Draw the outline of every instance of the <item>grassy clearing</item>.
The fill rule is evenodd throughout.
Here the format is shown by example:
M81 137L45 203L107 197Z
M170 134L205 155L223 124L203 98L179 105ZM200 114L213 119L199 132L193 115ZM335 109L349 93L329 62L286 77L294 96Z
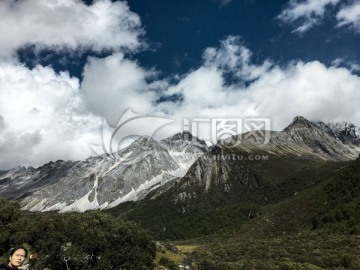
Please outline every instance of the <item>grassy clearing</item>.
M183 254L189 254L193 252L197 249L197 246L195 245L176 245L177 249Z
M183 262L184 258L182 255L174 253L170 251L158 251L156 254L155 260L158 264L162 256L163 257L168 258L170 260L178 264L181 264Z

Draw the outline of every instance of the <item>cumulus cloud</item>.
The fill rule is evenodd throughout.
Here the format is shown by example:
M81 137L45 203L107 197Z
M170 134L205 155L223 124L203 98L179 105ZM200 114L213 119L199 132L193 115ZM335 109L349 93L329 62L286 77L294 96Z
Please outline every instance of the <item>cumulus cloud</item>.
M316 25L320 23L325 14L327 7L334 6L340 2L340 0L307 0L303 1L295 0L291 0L287 6L281 13L277 18L286 23L294 23L299 26L292 32L304 33L305 32Z
M120 52L104 58L89 58L83 72L82 82L66 73L57 74L49 67L38 66L31 70L22 65L4 62L0 64L0 150L2 154L0 158L0 169L9 168L18 165L31 165L36 166L58 158L78 160L91 155L89 144L101 142L101 121L106 118L114 126L125 111L131 109L140 115L167 117L174 120L174 124L169 124L159 130L156 138L163 138L183 130L187 122L191 132L206 140L211 140L211 119L228 118L268 117L272 119L272 129L280 130L290 123L295 116L302 115L311 120L320 120L328 122L350 121L359 126L360 113L356 110L360 105L360 78L345 67L341 67L343 59L335 60L332 66L327 66L317 61L307 62L296 61L281 66L270 60L260 62L253 59L251 50L244 45L239 37L231 36L220 42L219 47L205 48L203 55L203 62L200 67L178 77L174 83L174 79L157 80L155 71L145 69L136 62L128 59ZM197 130L192 130L191 123L194 119L201 120Z
M81 88L85 96L90 109L95 113L107 119L114 125L125 111L130 108L137 112L143 114L152 111L152 104L156 101L157 97L155 93L151 90L151 86L146 82L148 77L152 76L153 72L141 68L136 62L125 59L123 54L114 54L105 58L90 58L84 69Z
M268 60L260 65L255 65L251 63L252 52L242 44L242 42L240 38L236 36L228 36L225 40L221 41L219 48L209 48L205 49L203 56L204 66L214 66L220 69L225 72L227 71L232 73L243 80L243 81L247 81L257 79L261 74L265 72L271 67L272 63Z
M354 4L347 6L344 7L338 12L336 17L339 22L338 21L338 26L349 26L353 27L356 31L360 31L360 2L355 2Z
M80 0L58 0L54 1L42 0L23 0L21 1L11 0L0 1L0 19L1 17L0 30L1 35L0 44L0 57L4 58L8 58L15 55L16 50L26 45L32 44L39 48L48 47L76 49L81 48L91 49L97 51L101 51L105 49L118 51L122 49L131 50L137 49L140 45L139 37L143 32L140 19L138 15L130 11L126 2L115 2L113 3L109 0L103 0L95 1L92 5L88 6Z
M300 62L292 64L285 68L275 67L269 72L263 75L260 79L249 86L249 94L253 100L257 100L261 104L258 109L258 115L268 115L274 119L275 128L280 128L285 126L295 115L302 115L313 120L322 120L328 122L344 121L347 120L359 125L359 120L360 113L354 111L359 105L360 92L357 90L360 85L360 78L344 68L328 67L317 61L313 61L306 63Z
M338 58L332 61L332 66L337 67L345 67L351 71L352 72L358 72L360 71L360 67L359 63L355 62L356 61L347 60L340 58Z
M79 89L79 82L77 78L72 78L66 73L56 74L51 68L38 66L31 70L23 66L6 63L0 63L0 153L0 169L9 168L19 165L28 165L39 166L51 160L62 158L77 160L89 156L90 152L88 141L96 140L95 135L100 127L101 119L85 111L82 105L83 101Z
M290 123L295 116L302 115L312 120L319 120L332 122L341 121L351 121L359 126L360 112L355 111L360 105L360 78L349 70L345 68L334 66L327 66L317 61L305 63L300 61L290 63L286 66L280 66L268 61L258 64L253 64L251 53L243 44L232 37L222 42L220 48L209 48L204 51L204 65L196 70L189 72L176 84L168 88L167 95L178 94L182 96L182 102L168 102L158 105L172 112L174 118L180 119L207 118L227 118L268 117L272 119L273 129L280 130ZM229 71L241 79L253 79L247 84L227 84L225 76ZM210 139L208 134L206 139Z
M88 144L101 141L101 123L107 112L99 103L94 102L94 98L117 113L117 106L121 107L132 91L138 90L144 84L144 78L152 72L141 70L136 63L124 59L123 53L137 50L143 45L140 39L143 33L139 16L130 11L126 2L113 2L109 0L99 0L88 6L79 0L58 0L52 1L42 0L0 1L0 31L2 36L0 43L0 169L6 169L20 165L40 166L50 160L63 159L80 160L92 154ZM89 50L99 52L106 50L114 53L113 57L102 59L91 59L84 71L84 81L82 87L78 78L71 77L67 72L57 73L50 67L37 66L31 70L16 59L16 53L21 47L33 45L36 50L49 49L59 53L63 50ZM116 95L116 91L112 86L115 80L121 81L120 95ZM109 80L103 70L116 73L117 79ZM90 79L87 75L94 76L94 86L88 87ZM112 93L113 103L109 97ZM95 87L99 92L94 94ZM148 95L143 93L139 97ZM123 89L127 87L128 93Z
M249 48L244 45L239 37L231 36L222 41L219 46L204 49L202 66L185 74L158 81L155 71L145 69L137 62L128 58L122 49L133 50L141 46L139 39L141 32L139 16L130 12L125 2L112 3L108 0L99 0L89 7L77 0L60 0L54 1L36 0L10 1L0 2L0 12L2 37L0 43L0 94L0 170L22 165L38 166L51 160L62 159L79 160L92 154L88 144L101 142L101 123L104 118L114 125L126 110L130 109L141 115L154 115L174 119L175 123L159 130L162 137L169 136L184 129L184 120L202 119L204 133L198 135L204 139L210 139L207 119L216 118L270 117L275 130L283 129L296 115L302 115L310 119L328 121L351 121L359 126L360 113L356 109L360 104L360 78L348 69L340 66L339 61L330 66L314 61L306 63L299 61L280 66L271 60L255 61ZM112 49L114 54L104 58L90 57L84 67L82 82L66 73L55 73L51 67L37 66L31 70L12 58L17 49L27 44L33 44L40 48L44 46L75 49L87 47L95 50ZM296 8L295 1L282 16L289 18L317 18L323 16L325 7L330 4L335 5L337 1L308 1L302 2L302 8Z

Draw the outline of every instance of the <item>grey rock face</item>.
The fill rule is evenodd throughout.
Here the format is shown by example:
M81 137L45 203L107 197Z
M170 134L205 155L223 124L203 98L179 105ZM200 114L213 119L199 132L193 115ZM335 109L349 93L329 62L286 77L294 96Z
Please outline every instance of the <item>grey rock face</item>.
M348 122L334 123L328 123L326 124L322 122L317 122L320 128L321 128L331 136L336 138L338 139L343 143L349 145L359 146L360 144L360 127L357 127L353 124Z
M159 142L164 146L164 147L173 151L191 153L203 153L203 152L208 150L208 148L205 142L192 135L191 133L184 131L186 132L178 133L170 137Z
M15 200L19 200L41 189L54 184L58 181L58 179L65 176L75 163L73 162L59 160L55 162L50 162L36 169L32 167L24 168L26 167L17 167L11 170L0 173L0 196L11 199Z
M218 191L227 192L231 187L229 177L249 186L261 186L262 184L256 173L234 165L233 161L220 158L223 153L223 149L217 146L208 148L205 142L193 137L186 131L160 141L156 141L148 137L142 137L117 153L118 159L111 159L109 155L91 157L83 161L62 161L50 162L38 168L26 167L18 167L8 171L0 171L0 196L10 199L18 200L24 209L32 211L85 211L89 209L100 209L113 207L125 201L142 199L149 195L155 197L164 192L181 181L180 192L176 199L181 201L190 198L199 198L215 186ZM292 158L328 160L335 161L353 159L359 156L359 129L351 124L334 124L314 123L302 117L296 117L292 123L281 132L268 132L269 137L267 143L263 143L263 138L255 131L235 136L229 139L241 141L238 145L230 151L245 153L262 153ZM220 141L218 145L229 145L224 141Z
M217 157L222 155L222 149L216 146L214 146L210 151L198 159L191 167L187 173L181 181L181 185L178 190L177 198L175 198L175 202L178 201L183 201L189 199L198 199L204 194L209 191L212 186L215 185L219 187L223 186L222 191L226 192L228 188L227 184L228 174L231 169L225 160Z
M178 133L169 138L160 141L160 143L164 148L168 150L173 159L175 159L179 165L185 167L183 168L187 170L194 161L196 160L206 152L209 150L206 144L203 140L200 140L196 137L192 136L192 134L188 132L181 132L183 133Z
M360 150L344 141L341 141L335 133L326 128L308 120L303 117L297 116L290 125L280 132L270 132L269 134L270 138L268 144L260 144L255 135L249 134L241 141L239 148L248 152L257 151L261 150L269 153L284 156L315 159L330 160L334 161L354 159L358 156Z
M347 140L341 141L335 132L331 133L323 127L316 123L309 121L303 117L296 117L290 125L280 132L269 132L270 139L265 145L263 139L257 132L241 134L230 139L226 139L226 142L221 141L207 153L199 158L191 167L176 187L176 192L174 196L174 203L181 202L193 201L206 196L209 192L225 194L231 190L233 185L238 184L250 187L260 187L266 184L267 180L262 178L262 173L257 172L254 166L242 166L240 162L236 162L231 158L226 158L231 153L248 153L248 158L252 154L269 154L292 159L305 159L339 161L358 158L360 148L354 148ZM237 146L227 149L224 155L224 148L218 147L221 145L231 145L230 142L240 142Z
M149 137L141 137L126 148L122 149L118 154L119 160L110 159L108 155L93 157L78 162L66 161L51 162L36 169L32 168L18 167L12 170L0 173L0 196L10 199L18 200L24 209L32 211L49 211L53 210L68 211L82 211L116 206L118 204L125 201L142 199L151 191L178 177L183 176L194 161L208 149L199 140L183 140L182 136L175 137L158 142ZM184 161L178 157L186 151L193 152L191 157Z
M173 202L176 204L190 206L191 202L195 201L200 202L206 200L208 195L214 198L220 198L228 196L233 190L240 186L245 186L253 188L263 186L265 182L255 168L248 166L239 164L236 159L229 158L228 151L224 151L224 149L217 146L214 146L205 154L198 159L191 167L183 178L179 180L173 193Z

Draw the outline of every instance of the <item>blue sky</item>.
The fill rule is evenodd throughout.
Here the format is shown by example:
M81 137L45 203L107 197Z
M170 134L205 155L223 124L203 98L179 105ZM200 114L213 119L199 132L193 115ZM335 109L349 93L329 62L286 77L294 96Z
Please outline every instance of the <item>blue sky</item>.
M251 49L253 55L253 61L263 61L269 58L278 63L286 64L292 60L301 59L305 61L318 60L324 63L328 64L340 57L346 60L354 61L360 57L360 53L358 49L359 36L349 27L335 28L338 23L335 17L341 6L351 2L339 1L335 7L330 4L324 8L324 16L319 16L318 22L304 32L291 33L298 28L306 23L307 19L305 15L292 23L288 23L279 17L283 11L290 10L289 0L269 1L252 0L230 1L222 5L220 1L203 0L199 1L153 1L151 5L145 5L143 0L130 0L129 4L132 10L140 14L146 30L146 37L154 50L148 50L140 53L137 57L141 62L149 67L155 66L166 74L185 73L201 65L201 57L205 48L218 46L220 41L230 35L240 36L244 45Z
M182 130L184 119L205 118L270 118L273 130L281 130L298 114L310 119L328 122L349 121L360 126L360 49L360 1L348 0L231 0L181 0L167 1L163 0L95 1L65 0L9 0L0 2L0 142L0 170L22 165L38 166L51 160L64 159L79 160L92 154L89 144L101 144L101 127L104 119L114 126L128 108L140 115L166 117L175 121L158 130L157 137L162 138Z

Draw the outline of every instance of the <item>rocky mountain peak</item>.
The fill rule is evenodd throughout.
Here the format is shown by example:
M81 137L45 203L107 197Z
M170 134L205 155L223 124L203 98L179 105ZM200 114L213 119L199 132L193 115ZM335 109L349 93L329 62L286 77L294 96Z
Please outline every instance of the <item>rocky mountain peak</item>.
M83 211L95 209L111 208L123 202L140 200L150 192L184 175L195 160L207 151L206 144L188 132L184 132L175 135L168 139L158 141L148 136L139 137L129 145L117 151L99 156L91 157L81 161L51 161L36 169L28 169L20 167L8 171L0 172L0 195L6 198L18 200L24 209L32 211Z
M338 161L352 159L358 156L358 150L356 147L352 147L346 140L340 139L345 137L336 134L336 130L325 124L316 123L308 120L302 116L296 116L290 125L280 132L271 132L271 137L269 141L261 146L261 150L269 152L277 155L301 158L317 159ZM239 148L248 152L255 152L259 150L259 146L243 140ZM353 142L352 145L356 145Z
M306 129L318 128L318 126L314 123L306 119L305 117L301 116L296 116L290 125L286 127L283 131L286 132L295 129L299 129L308 128Z
M168 139L172 140L188 140L186 141L192 140L193 136L189 131L182 131L184 132L180 132L175 134Z
M134 144L134 146L145 145L153 144L155 143L156 145L157 141L155 141L152 137L148 136L142 136L140 137L131 144Z
M167 140L172 141L179 141L192 142L206 145L206 143L202 140L201 140L192 134L188 131L183 131L178 133L177 133L172 136L168 138L167 139Z
M345 144L360 145L360 128L349 122L326 123L323 122L317 122L317 123L321 128L323 130L328 134L338 139L343 143Z
M272 130L270 139L261 145L253 143L249 134L245 134L245 139L234 149L229 149L223 155L223 149L217 145L208 147L204 141L197 138L187 131L180 132L168 138L158 141L148 136L141 137L119 151L104 155L92 157L82 161L64 161L60 160L48 163L36 169L32 168L18 167L8 171L0 172L0 195L6 198L19 200L24 209L32 211L84 211L92 209L99 209L110 208L126 201L135 200L140 200L153 191L160 195L185 176L189 188L194 182L198 190L213 191L211 187L227 192L229 188L228 181L230 175L236 175L241 183L249 183L253 186L261 185L261 181L256 176L252 177L252 171L244 170L234 165L234 154L239 153L249 155L253 155L258 153L294 159L329 160L334 161L353 159L359 155L360 135L359 128L350 123L334 124L314 123L301 116L297 116L287 128L280 132ZM187 193L187 185L182 192ZM180 199L185 197L181 195Z
M148 136L141 136L133 142L127 147L122 149L118 152L120 157L121 156L126 155L130 153L132 153L132 155L138 155L144 152L144 151L148 152L152 152L157 150L159 151L163 150L161 145L160 145L158 141L154 140L152 137Z
M179 151L193 152L202 153L207 151L208 149L207 145L206 145L205 141L201 140L195 136L194 136L188 131L184 131L176 134L168 138L161 140L160 143L167 149L169 149Z

